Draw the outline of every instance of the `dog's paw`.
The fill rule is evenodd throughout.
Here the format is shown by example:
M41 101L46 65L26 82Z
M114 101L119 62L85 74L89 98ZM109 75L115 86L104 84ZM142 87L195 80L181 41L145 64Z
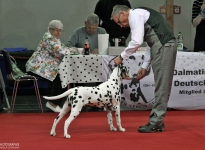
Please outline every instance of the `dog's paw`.
M124 132L127 130L124 128L119 128L119 131Z
M65 138L70 138L72 137L68 134L64 135Z
M117 131L117 128L113 127L115 126L110 126L110 130L113 131Z
M51 132L50 135L52 136L56 136L56 132Z

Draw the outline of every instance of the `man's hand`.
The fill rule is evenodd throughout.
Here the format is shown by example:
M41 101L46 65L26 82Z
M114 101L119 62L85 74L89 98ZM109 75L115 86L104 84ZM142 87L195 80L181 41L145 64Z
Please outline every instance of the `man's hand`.
M119 55L118 58L117 56L114 60L114 63L117 65L121 64L123 60Z
M141 80L145 75L146 71L146 69L142 68L141 67L138 71L137 78L137 80Z
M97 48L93 50L92 54L98 54L98 49Z

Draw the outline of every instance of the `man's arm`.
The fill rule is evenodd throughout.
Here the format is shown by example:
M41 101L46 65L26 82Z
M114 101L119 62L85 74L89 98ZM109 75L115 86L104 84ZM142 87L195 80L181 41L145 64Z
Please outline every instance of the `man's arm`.
M66 44L67 47L76 47L78 40L77 42L78 38L78 35L76 31L74 31L70 37L69 35L69 38Z
M151 60L150 52L150 48L147 44L145 55L144 53L144 60L141 66L141 68L143 68L147 70L148 70L149 66L150 68Z
M137 76L137 80L139 80L143 78L146 74L146 72L147 72L149 67L150 67L151 62L150 51L150 47L148 46L147 45L146 50L144 57L144 60L142 64L140 69L138 71Z

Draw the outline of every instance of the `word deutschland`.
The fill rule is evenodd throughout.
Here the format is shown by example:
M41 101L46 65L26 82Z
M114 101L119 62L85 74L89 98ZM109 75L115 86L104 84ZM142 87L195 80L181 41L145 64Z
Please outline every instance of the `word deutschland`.
M174 81L174 86L205 86L205 80L203 81Z
M176 70L174 70L174 75L180 75L178 76L183 75L205 75L205 70L204 69L192 70L186 70L184 69L180 71Z

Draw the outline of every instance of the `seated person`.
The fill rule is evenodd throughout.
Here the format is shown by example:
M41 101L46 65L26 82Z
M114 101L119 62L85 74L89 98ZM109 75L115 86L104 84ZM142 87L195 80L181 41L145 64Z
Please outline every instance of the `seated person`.
M85 41L86 37L88 37L90 49L90 53L94 54L98 54L98 34L106 34L106 32L104 28L98 27L99 21L99 17L95 14L91 14L89 15L88 15L85 22L85 26L77 28L72 34L69 38L67 43L66 46L71 47L83 48L84 46Z
M130 8L131 8L130 2L127 0L99 0L96 5L95 8L94 13L98 15L99 17L100 22L99 26L104 28L109 35L109 41L111 46L115 46L115 42L114 39L117 38L119 39L119 46L126 46L126 40L128 37L130 33L130 27L122 28L111 19L111 14L114 6L118 4L119 5L125 5Z
M37 49L26 63L26 71L30 74L34 74L44 78L48 80L51 87L51 96L52 96L58 95L62 93L67 89L62 89L61 84L60 78L58 74L58 67L62 60L65 54L69 54L76 49L67 47L62 43L61 43L60 39L62 32L63 28L63 24L58 20L53 20L49 23L48 28L48 32L46 32L37 47ZM47 101L46 106L48 108L55 112L60 112L61 109L59 105L62 103L62 99L58 99L60 100L51 101Z

